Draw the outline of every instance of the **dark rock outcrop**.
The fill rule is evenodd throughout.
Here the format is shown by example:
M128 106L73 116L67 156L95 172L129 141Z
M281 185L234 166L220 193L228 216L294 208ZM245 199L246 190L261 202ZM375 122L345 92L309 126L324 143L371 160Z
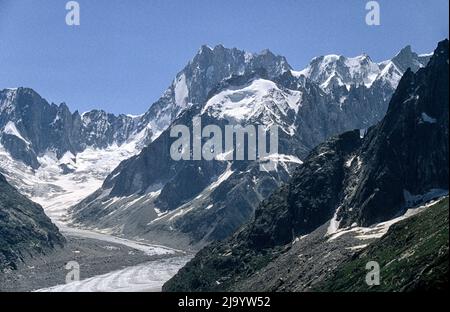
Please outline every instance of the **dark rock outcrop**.
M64 237L60 233L58 229L45 214L41 206L29 200L18 192L8 183L4 177L0 173L0 270L11 269L16 269L18 262L30 257L51 252L56 247L62 247L65 241Z

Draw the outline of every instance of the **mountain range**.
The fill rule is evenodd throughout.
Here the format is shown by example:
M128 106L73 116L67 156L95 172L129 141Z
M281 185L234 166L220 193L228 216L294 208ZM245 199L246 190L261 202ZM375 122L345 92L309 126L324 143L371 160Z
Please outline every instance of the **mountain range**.
M448 58L448 40L440 42L427 66L414 73L411 69L407 69L390 101L386 115L380 122L365 131L353 130L334 137L317 146L294 172L290 181L277 190L259 205L252 220L226 240L213 243L203 249L163 287L167 291L265 291L360 290L413 290L442 289L448 286L448 196L448 178L449 77ZM374 260L380 265L381 287L370 286L365 282L366 264Z
M180 244L198 248L212 241L225 239L251 218L257 205L289 178L294 170L315 146L333 135L355 128L367 128L379 121L385 114L388 102L402 74L401 69L397 65L408 60L416 70L419 64L425 65L430 56L419 56L406 47L391 61L385 62L381 65L373 63L367 56L355 58L343 63L337 59L325 66L313 60L308 68L317 67L324 75L335 76L335 71L346 72L360 70L360 76L373 77L370 85L361 84L357 79L351 84L324 87L316 77L292 71L283 58L275 57L267 51L263 53L267 61L255 70L252 66L233 74L211 88L204 100L191 105L177 116L172 124L138 154L122 162L105 180L100 189L70 209L71 217L75 225L106 229L120 235L143 237L167 245ZM277 165L275 171L260 171L258 163L217 159L213 161L173 161L168 150L175 139L170 137L170 131L173 126L181 124L193 129L192 120L201 116L202 124L217 125L223 129L226 125L260 125L264 127L275 124L280 128L278 152L273 158ZM220 46L213 49L203 48L190 65L207 73L218 69L216 58L222 58L222 53L234 55L235 50L226 50ZM236 68L247 67L245 62ZM395 74L385 66L395 69Z
M351 129L366 129L378 122L385 114L390 99L402 75L410 68L415 71L426 65L431 55L416 55L408 45L389 61L375 63L365 54L354 58L332 55L315 58L303 71L294 71L285 58L266 50L257 55L219 45L213 48L202 46L196 55L176 77L158 101L140 116L115 115L98 110L83 113L71 112L65 104L50 104L30 88L6 89L0 92L0 169L12 184L28 197L41 204L52 218L78 226L92 228L130 237L141 237L160 243L197 249L211 241L225 239L251 218L257 205L292 176L295 167L302 163L312 149L330 137ZM192 126L192 119L198 115L204 124L214 124L223 128L227 125L279 125L279 153L271 158L277 165L275 171L259 171L259 163L226 160L176 162L169 156L169 148L174 139L170 137L170 128L178 124Z
M55 224L86 229L198 252L164 287L165 291L341 291L442 289L448 284L448 157L448 40L444 40L432 54L418 55L408 45L390 60L376 63L366 54L355 57L331 55L317 57L303 70L295 71L283 57L266 50L254 54L236 49L203 46L148 111L139 116L115 115L99 110L72 113L66 104L49 103L30 88L6 89L0 92L0 211L1 234L0 270L16 270L18 263L64 246L66 242ZM226 126L260 126L267 129L275 124L279 130L278 151L267 158L243 161L220 154L213 160L175 161L169 153L175 139L170 131L181 124L193 131L200 119L201 125L214 125L225 131ZM380 288L369 287L364 281L366 262L375 260L382 266L383 279ZM263 164L269 160L276 165L269 171Z

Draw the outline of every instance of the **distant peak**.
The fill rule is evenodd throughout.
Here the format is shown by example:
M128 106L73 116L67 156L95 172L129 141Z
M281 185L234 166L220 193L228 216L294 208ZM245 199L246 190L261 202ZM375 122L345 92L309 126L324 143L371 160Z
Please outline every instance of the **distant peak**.
M443 54L447 53L448 54L449 41L448 38L445 39L439 42L437 47L433 53L430 54L434 55L439 54Z
M371 58L368 54L364 52L364 53L359 56L358 58L366 60L371 60Z
M260 53L260 55L269 55L274 56L274 52L273 54L272 51L268 49L263 49Z
M348 58L348 60L355 60L359 62L361 64L366 64L371 63L373 62L371 58L367 53L364 53L360 55L352 58Z
M398 52L394 58L407 57L411 56L415 54L412 50L412 49L411 45L408 45L406 46Z
M29 95L34 96L40 98L42 98L39 93L37 93L34 89L27 87L20 87L16 88L9 89L12 91L18 96L23 95Z
M205 44L203 44L198 51L198 54L201 54L205 52L209 52L212 51L212 48L209 46Z
M213 51L219 51L217 50L221 51L219 50L225 50L225 48L222 44L218 44L214 47Z
M312 64L324 62L328 63L335 62L344 57L342 55L332 54L326 54L328 55L323 55L316 57L313 58L310 63Z
M400 52L400 53L404 52L402 53L410 53L412 52L412 48L411 45L408 45L404 47Z
M1 91L14 92L18 90L18 88L17 88L6 88L3 90Z

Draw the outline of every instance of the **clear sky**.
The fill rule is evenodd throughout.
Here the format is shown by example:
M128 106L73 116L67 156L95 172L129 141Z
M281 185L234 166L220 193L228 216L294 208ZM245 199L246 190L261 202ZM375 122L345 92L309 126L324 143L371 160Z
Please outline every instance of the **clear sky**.
M381 25L369 27L365 22L365 0L168 0L79 0L81 11L81 26L70 27L65 24L65 0L0 0L0 89L21 86L32 87L50 102L66 102L72 110L77 109L81 112L95 108L101 108L111 112L137 114L142 113L161 95L175 76L195 54L202 44L213 46L220 43L227 47L236 47L253 53L268 48L277 54L284 55L295 69L303 69L312 57L332 53L353 56L366 52L376 61L390 58L402 47L410 43L417 53L432 52L438 41L448 37L449 0L379 0L381 11Z

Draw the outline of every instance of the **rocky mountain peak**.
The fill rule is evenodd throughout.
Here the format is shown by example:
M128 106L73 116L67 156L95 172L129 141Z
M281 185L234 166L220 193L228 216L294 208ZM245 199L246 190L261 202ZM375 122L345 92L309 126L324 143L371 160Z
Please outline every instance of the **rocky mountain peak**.
M314 58L310 63L307 68L297 73L297 76L302 75L317 83L325 90L330 90L337 87L345 86L348 88L352 85L363 85L370 86L375 79L380 69L377 64L373 62L367 54L362 55L350 58L340 55L331 54Z
M391 60L400 70L404 72L409 68L414 72L423 67L427 65L431 55L423 55L419 56L416 52L412 51L411 45L408 45L401 50L400 50L398 54Z
M374 83L384 87L395 89L403 73L409 68L414 72L423 67L429 62L430 55L419 55L412 51L411 46L407 46L400 51L393 59L379 63L373 62L369 55L365 53L355 57L347 57L340 55L333 54L321 56L313 58L308 66L304 70L292 73L297 76L303 76L319 84L324 91L328 92L334 89L345 87L349 90L351 86L363 85L370 88Z

